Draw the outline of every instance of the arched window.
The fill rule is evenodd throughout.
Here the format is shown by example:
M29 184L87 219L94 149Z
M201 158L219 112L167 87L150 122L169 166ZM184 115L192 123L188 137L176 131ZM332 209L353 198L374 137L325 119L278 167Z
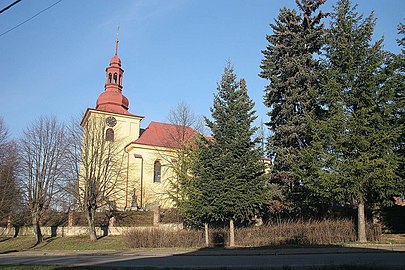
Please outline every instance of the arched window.
M117 82L117 73L114 73L113 78L114 83L116 84Z
M157 159L154 163L154 177L153 182L156 183L160 183L161 181L161 164Z
M109 73L108 78L108 83L111 83L112 81L112 75L113 74Z
M114 140L114 130L112 128L108 128L106 131L105 138L106 141L110 141L113 142Z

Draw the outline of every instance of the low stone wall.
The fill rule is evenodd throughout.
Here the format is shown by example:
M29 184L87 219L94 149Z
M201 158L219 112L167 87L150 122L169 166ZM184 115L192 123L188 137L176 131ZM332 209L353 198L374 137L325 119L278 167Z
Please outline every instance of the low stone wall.
M160 228L166 230L178 230L183 229L183 224L159 224L155 226L139 227L107 227L109 226L96 227L96 232L97 236L120 235L124 234L130 230L146 230L154 228ZM43 235L48 236L56 237L57 236L62 237L69 236L88 235L88 227L80 226L52 226L50 227L41 227L41 231ZM11 236L15 237L20 236L27 236L34 235L33 228L30 226L14 226L9 228L5 227L0 227L0 236Z
M48 236L53 236L51 237L58 236L69 236L84 235L88 233L88 227L70 226L72 227L66 226L52 226L50 227L41 227L41 231L43 235ZM29 236L34 235L33 228L30 226L15 226L8 228L0 227L0 236L12 236L14 237L19 236ZM99 237L105 235L105 230L101 227L96 227L96 233Z

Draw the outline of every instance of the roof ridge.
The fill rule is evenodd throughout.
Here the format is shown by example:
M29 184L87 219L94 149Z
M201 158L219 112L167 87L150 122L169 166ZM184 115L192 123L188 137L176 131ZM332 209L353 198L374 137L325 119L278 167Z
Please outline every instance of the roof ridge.
M175 148L179 147L179 142L177 138L184 137L179 135L179 131L178 127L185 127L184 131L185 139L190 140L195 136L197 132L193 128L189 126L184 126L167 123L154 121L151 121L139 138L134 141L134 143L150 145L157 146L161 146L171 148Z

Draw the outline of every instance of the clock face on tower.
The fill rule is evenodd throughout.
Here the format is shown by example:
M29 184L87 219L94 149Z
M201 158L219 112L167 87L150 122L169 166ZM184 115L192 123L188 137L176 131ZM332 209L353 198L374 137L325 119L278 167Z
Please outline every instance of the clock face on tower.
M111 116L110 116L106 118L106 124L110 127L114 127L117 123L117 122L116 118L115 118Z

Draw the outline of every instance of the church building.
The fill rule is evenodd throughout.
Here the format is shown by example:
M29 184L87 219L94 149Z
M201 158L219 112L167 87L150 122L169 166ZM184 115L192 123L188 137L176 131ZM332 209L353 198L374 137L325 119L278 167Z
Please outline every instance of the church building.
M164 208L173 207L173 203L168 199L167 192L169 182L175 178L171 165L175 162L176 152L180 143L180 138L192 139L196 133L192 128L177 126L172 124L156 122L151 122L145 130L140 127L144 116L134 114L129 111L129 101L123 94L123 77L124 71L121 66L121 60L118 56L118 40L117 38L115 54L111 59L109 65L106 69L106 76L105 89L98 97L95 108L88 108L81 122L83 129L92 121L102 123L103 140L113 142L118 149L113 155L118 155L120 163L120 172L117 179L114 183L114 193L108 198L117 210L127 210L160 206ZM83 138L82 151L86 147ZM83 184L80 179L79 186ZM80 170L83 170L83 163Z

